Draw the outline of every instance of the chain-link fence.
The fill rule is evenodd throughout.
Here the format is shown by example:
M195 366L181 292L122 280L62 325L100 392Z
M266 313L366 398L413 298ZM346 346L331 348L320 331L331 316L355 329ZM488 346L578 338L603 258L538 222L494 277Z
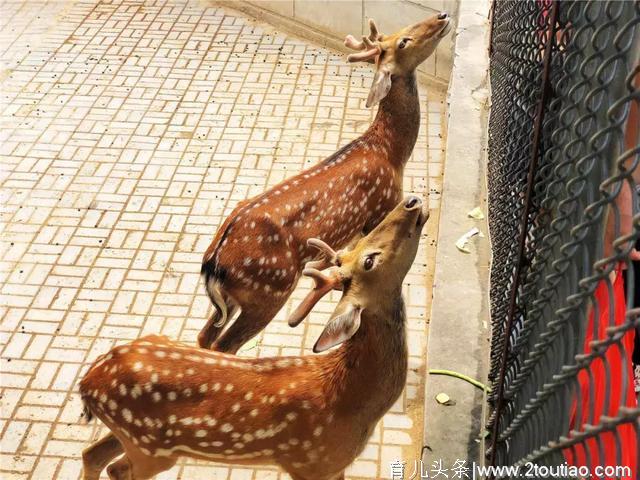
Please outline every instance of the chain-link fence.
M492 412L489 424L488 459L496 465L566 466L555 478L585 477L567 466L586 467L594 478L636 478L638 474L640 415L634 392L632 359L635 332L640 324L639 285L634 287L634 246L640 235L639 195L636 186L640 180L640 147L638 115L640 100L640 1L577 1L495 0L492 10L491 59L491 111L489 127L489 222L493 253L491 288L492 344L491 348ZM613 472L595 468L604 465L630 467Z

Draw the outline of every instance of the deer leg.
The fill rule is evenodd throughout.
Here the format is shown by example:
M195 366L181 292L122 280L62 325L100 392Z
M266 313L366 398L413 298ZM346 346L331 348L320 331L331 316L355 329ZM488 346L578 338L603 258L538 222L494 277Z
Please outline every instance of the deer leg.
M337 475L332 477L323 476L321 477L308 477L302 476L298 474L292 473L288 471L289 475L291 476L292 480L328 480L345 480L345 475L344 471Z
M124 453L122 445L116 437L111 433L94 443L83 451L82 455L83 463L83 480L98 480L101 472L107 465L111 461L116 457Z
M138 455L133 451L108 466L107 471L110 480L145 480L150 479L156 475L173 467L177 460L173 458L163 458Z
M131 456L130 461L132 468L132 480L140 480L151 479L160 473L170 469L176 464L177 458L167 457Z
M207 322L198 335L198 344L200 348L208 349L215 340L219 335L223 328L223 326L219 327L215 325L218 319L215 311L209 318Z
M222 334L213 344L211 348L218 351L235 354L239 348L265 328L270 322L285 302L281 302L274 305L262 306L256 305L242 306L240 315L237 318Z
M214 311L207 322L198 335L198 344L200 348L210 349L212 345L224 329L225 325L217 326L216 324L220 318L214 308ZM228 319L232 319L238 309L233 306L228 313Z
M132 470L131 463L127 456L126 456L110 464L107 468L107 473L110 480L134 480Z

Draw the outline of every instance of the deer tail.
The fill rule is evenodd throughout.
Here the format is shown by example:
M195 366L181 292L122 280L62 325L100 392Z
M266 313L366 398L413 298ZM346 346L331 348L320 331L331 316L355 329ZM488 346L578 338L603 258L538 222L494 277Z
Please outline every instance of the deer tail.
M215 310L213 315L216 319L214 325L219 328L225 325L229 316L229 310L233 307L234 303L229 296L224 290L222 283L224 277L221 273L219 268L212 267L209 262L203 263L201 272L204 278L206 290Z
M85 396L82 396L83 411L82 412L81 417L84 418L87 423L91 422L94 416L92 412Z

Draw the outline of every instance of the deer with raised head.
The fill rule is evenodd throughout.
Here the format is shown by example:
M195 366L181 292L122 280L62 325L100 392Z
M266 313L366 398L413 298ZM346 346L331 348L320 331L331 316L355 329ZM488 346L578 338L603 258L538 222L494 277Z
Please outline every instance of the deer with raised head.
M316 279L316 285L290 319L291 326L299 323L310 311L323 294L333 289L342 290L342 296L331 318L314 346L314 352L322 352L334 346L340 346L325 354L294 357L248 358L193 347L156 336L147 337L115 348L98 359L80 382L80 391L87 417L96 416L112 431L83 452L84 480L97 480L104 467L112 480L146 479L172 467L181 456L227 463L278 465L296 480L331 480L344 478L344 471L363 450L377 423L398 398L406 382L408 356L402 283L415 257L422 228L429 216L420 199L414 196L403 201L376 227L350 250L335 252L324 243L319 244L333 265L325 273L309 266L303 273Z
M318 164L283 182L262 194L240 203L219 229L214 240L203 256L202 272L207 292L214 306L214 312L197 339L201 347L233 353L265 327L282 307L293 290L305 263L314 258L315 250L306 244L309 238L317 238L338 248L342 248L373 229L401 198L403 169L412 152L419 131L420 111L415 68L432 54L438 43L449 30L450 19L446 13L441 13L391 35L380 35L374 23L370 21L371 33L360 41L351 36L346 37L345 45L360 52L348 56L350 62L375 62L376 72L366 105L380 104L374 122L363 135ZM238 317L223 331L226 322L239 311Z

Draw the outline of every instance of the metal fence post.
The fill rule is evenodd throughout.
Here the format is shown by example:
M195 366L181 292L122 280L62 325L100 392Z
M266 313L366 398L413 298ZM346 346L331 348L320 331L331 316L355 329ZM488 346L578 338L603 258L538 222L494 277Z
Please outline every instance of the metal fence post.
M497 401L493 416L493 423L490 453L490 465L495 465L497 450L500 418L504 404L503 394L507 360L509 351L509 336L513 327L516 305L517 294L524 265L523 260L527 231L527 224L529 219L531 206L531 198L535 173L537 167L542 127L549 90L549 77L551 60L556 33L556 26L560 4L560 0L556 0L552 3L547 33L547 42L545 46L543 60L543 69L540 88L541 92L536 112L533 129L532 146L525 195L524 208L522 213L518 243L518 253L510 296L507 324L504 331L504 335L499 376L496 382L497 388L496 395Z

